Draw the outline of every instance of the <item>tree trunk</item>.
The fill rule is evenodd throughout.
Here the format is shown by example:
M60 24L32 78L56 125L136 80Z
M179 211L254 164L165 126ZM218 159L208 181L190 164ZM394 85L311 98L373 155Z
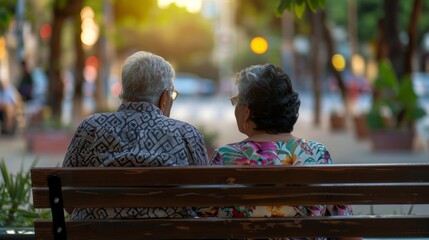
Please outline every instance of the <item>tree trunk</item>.
M72 123L73 125L81 121L82 119L83 86L84 80L83 70L85 66L85 55L81 40L81 26L82 22L81 18L78 13L75 17L74 34L74 38L76 57L74 73L75 79L75 84L73 102L73 112L72 117L73 115Z
M388 55L391 62L396 72L396 73L399 78L404 75L404 64L403 60L404 54L403 46L400 41L399 37L398 20L399 0L384 0L384 15L385 13L384 25L385 39L387 44L388 50Z
M313 81L314 101L314 126L320 126L321 122L321 71L320 48L320 40L322 37L321 27L322 28L321 24L322 18L320 11L316 13L311 13L312 31L311 47L312 57L312 77Z
M62 28L64 24L64 18L60 15L54 14L52 26L52 34L50 44L49 69L48 68L49 86L49 93L48 102L51 107L52 113L52 118L59 120L61 117L62 108L61 107L63 96L63 90L64 86L61 77L61 57L62 53L61 44L61 38Z
M335 77L337 81L337 84L340 90L346 115L350 115L350 106L347 89L344 82L343 78L341 74L334 66L331 60L335 53L334 44L335 46L331 33L326 24L325 19L325 13L323 10L321 13L321 21L323 29L324 38L326 43L329 66Z
M421 10L423 7L423 0L415 0L413 5L413 9L410 18L408 29L409 42L406 51L404 61L405 59L405 74L410 74L413 72L412 65L414 51L416 47L417 31L418 20L420 16L421 12Z
M95 87L96 89L95 94L96 110L100 112L100 111L103 112L107 110L107 97L105 93L105 83L107 76L105 76L105 72L103 71L102 71L104 67L108 67L103 65L107 63L105 55L107 50L106 47L106 39L104 38L100 38L94 47L95 47L95 55L99 60L100 64L97 70L97 78L95 83Z
M62 105L64 86L61 76L61 59L62 57L61 40L62 29L64 24L65 19L69 17L79 13L83 5L83 0L69 0L65 2L61 0L56 0L53 4L53 11L52 34L50 43L49 66L48 72L49 82L49 90L48 103L51 107L52 111L52 117L58 120L61 118L62 110Z

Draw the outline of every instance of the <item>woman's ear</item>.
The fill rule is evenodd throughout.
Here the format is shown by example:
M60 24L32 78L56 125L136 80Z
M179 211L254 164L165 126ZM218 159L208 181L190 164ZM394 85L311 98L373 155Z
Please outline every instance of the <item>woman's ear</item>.
M252 122L250 117L251 117L250 111L247 105L246 106L242 106L244 107L243 120L243 127L247 130L250 126L253 130L253 122Z

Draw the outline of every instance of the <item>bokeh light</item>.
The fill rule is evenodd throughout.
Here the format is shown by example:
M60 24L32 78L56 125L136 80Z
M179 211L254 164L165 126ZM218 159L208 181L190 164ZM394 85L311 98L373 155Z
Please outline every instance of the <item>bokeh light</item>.
M159 8L165 9L166 8L171 4L175 4L179 7L187 8L186 9L187 11L191 13L197 13L201 11L202 5L202 0L158 0L158 4Z
M0 60L4 59L6 56L6 42L4 37L0 37Z
M80 14L81 18L82 19L86 19L88 18L93 19L95 15L95 14L91 7L87 6L82 9Z
M332 60L332 64L337 71L343 71L345 69L346 63L345 58L340 54L336 54L332 57L331 62Z
M85 81L92 83L96 81L97 75L97 70L94 66L88 65L87 64L84 68L84 77Z
M120 97L119 96L122 90L122 86L120 82L118 81L117 81L111 85L110 89L112 96L116 97Z
M81 38L82 43L87 46L92 46L97 42L99 35L99 28L97 24L95 23L94 18L94 11L89 7L84 7L81 12L82 23L81 28L82 29Z
M49 38L51 36L52 32L52 28L50 24L47 23L45 24L40 28L39 32L41 39L45 40Z
M97 68L98 68L99 64L99 62L98 58L92 55L88 57L85 63L85 65L89 65L94 67Z
M256 37L251 40L250 47L253 52L257 54L263 54L267 52L268 48L268 43L266 39L262 37Z
M352 72L356 75L363 76L365 73L365 61L362 56L361 56L358 54L354 54L351 59L351 64Z

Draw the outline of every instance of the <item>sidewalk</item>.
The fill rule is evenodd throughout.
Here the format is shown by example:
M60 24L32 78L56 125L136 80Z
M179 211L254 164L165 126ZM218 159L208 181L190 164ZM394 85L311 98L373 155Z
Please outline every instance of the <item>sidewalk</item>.
M410 152L375 152L371 150L371 145L369 140L359 140L355 138L351 129L343 132L332 132L326 124L322 124L319 128L314 127L309 121L299 121L295 127L294 135L300 137L318 141L327 146L335 163L338 164L348 163L352 164L375 163L420 163L429 162L429 150L423 139L416 139L415 144L414 151ZM22 163L27 167L36 159L38 159L37 166L57 166L62 163L65 153L49 154L45 154L37 155L26 150L26 144L23 136L20 135L12 137L0 137L0 159L4 158L9 169L14 171L19 169ZM239 132L234 122L230 121L223 124L209 126L211 131L218 131L219 137L217 141L218 145L239 141L247 137Z
M429 152L427 144L425 144L423 139L416 139L415 144L414 151L410 152L375 152L371 150L371 145L369 140L359 140L355 138L353 132L349 129L343 132L331 132L324 119L321 127L317 128L312 125L309 121L300 121L296 124L294 134L295 136L318 141L327 146L335 164L343 164L348 163L353 164L376 163L420 163L429 162ZM8 167L12 172L18 170L23 163L26 168L37 158L37 166L50 166L54 167L60 165L64 158L65 153L49 154L45 154L37 155L26 150L26 144L23 136L20 135L12 137L0 137L0 159L4 158ZM216 125L212 124L209 130L218 132L219 136L217 140L218 145L239 141L247 137L238 131L235 122L228 121L225 123Z

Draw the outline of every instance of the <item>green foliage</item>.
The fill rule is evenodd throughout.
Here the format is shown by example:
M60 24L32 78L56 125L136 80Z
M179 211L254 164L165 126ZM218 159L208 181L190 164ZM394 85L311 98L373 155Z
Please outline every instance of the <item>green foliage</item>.
M128 16L124 13L122 18L116 20L116 32L117 50L119 55L129 53L130 49L140 49L152 52L162 56L172 63L177 72L199 68L204 69L204 73L212 73L212 76L201 74L199 73L200 76L217 79L217 72L214 65L207 61L211 55L214 45L214 36L212 22L201 15L187 12L184 8L180 8L173 4L165 9L160 9L156 7L156 1L153 7L150 0L142 5L151 9L146 9L147 13L143 14L141 18L137 18L136 14ZM137 1L140 6L136 8L141 8L142 1ZM200 65L203 62L208 63L204 66ZM125 5L123 10L114 10L117 11L125 11ZM129 1L119 1L123 3Z
M385 128L389 127L398 128L410 127L417 120L425 116L426 114L425 110L418 105L418 98L414 91L413 84L410 76L404 76L401 80L397 79L395 72L389 61L386 59L379 62L379 75L374 83L374 88L375 94L372 105L367 120L368 126L373 129ZM388 118L382 114L384 109L386 109L390 112L392 117L387 119Z
M15 174L10 173L3 159L0 160L0 169L2 176L2 182L0 182L0 227L29 227L33 225L33 218L48 218L50 213L46 211L36 212L36 211L31 203L31 182L30 171L25 171L22 165L20 170ZM30 168L37 164L34 160Z
M219 136L218 132L214 131L209 131L203 126L198 126L197 128L202 134L204 138L206 146L209 147L215 147L216 145L216 141Z
M15 11L16 0L0 0L0 36L4 34L7 30L9 28L9 24L11 20L14 15Z
M113 0L113 8L115 19L116 25L121 26L127 26L132 27L138 25L143 22L150 21L150 16L154 11L157 7L157 3L156 0L147 0L143 1L139 0ZM102 1L97 1L100 2Z
M268 36L281 34L281 18L275 16L275 12L278 5L276 1L245 0L236 0L237 4L235 15L235 22L238 27L243 29L248 35L252 37L260 35L267 37Z
M287 10L294 13L298 18L302 18L303 14L308 7L312 12L316 12L320 9L324 9L326 5L326 0L281 0L279 5L277 9L277 16L281 16L285 10Z

